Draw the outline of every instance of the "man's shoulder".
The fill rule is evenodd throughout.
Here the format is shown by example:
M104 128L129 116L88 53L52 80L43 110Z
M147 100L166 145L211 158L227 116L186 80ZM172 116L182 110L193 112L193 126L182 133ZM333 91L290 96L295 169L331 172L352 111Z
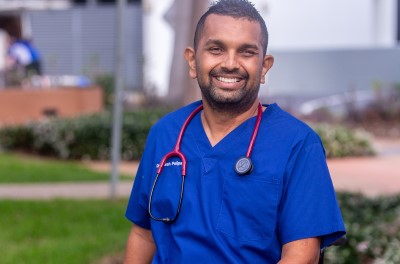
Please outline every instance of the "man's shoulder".
M270 113L265 117L270 120L266 122L265 130L271 130L271 132L275 137L284 139L289 142L296 144L300 142L319 143L320 141L320 137L309 124L290 113L281 108L276 104L269 105L270 109Z
M294 115L281 108L277 103L273 103L268 106L270 108L271 112L270 117L273 124L273 125L277 125L279 127L285 127L285 129L295 130L298 134L298 132L303 132L307 133L314 130L308 125L308 124Z

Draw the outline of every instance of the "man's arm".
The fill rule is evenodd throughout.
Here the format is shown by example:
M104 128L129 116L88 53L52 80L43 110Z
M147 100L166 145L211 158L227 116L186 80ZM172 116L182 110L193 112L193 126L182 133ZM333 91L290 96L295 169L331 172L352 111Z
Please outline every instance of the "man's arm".
M136 225L133 225L127 242L125 258L124 263L127 264L144 264L151 263L153 258L156 247L155 246L151 231L143 228Z
M311 264L318 263L320 252L320 238L306 238L308 239L303 239L290 242L284 245L282 251L282 255L281 260L278 264L284 264L288 263L293 264L293 263L300 264Z

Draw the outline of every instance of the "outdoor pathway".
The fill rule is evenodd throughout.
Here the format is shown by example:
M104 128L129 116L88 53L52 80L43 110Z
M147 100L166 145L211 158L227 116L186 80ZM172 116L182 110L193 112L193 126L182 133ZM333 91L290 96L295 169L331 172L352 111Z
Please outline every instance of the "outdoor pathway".
M376 140L375 144L379 154L373 157L329 159L328 164L331 174L332 180L337 191L343 191L358 192L370 196L374 196L400 194L400 139L398 140ZM81 182L79 183L59 183L37 184L0 184L0 198L15 199L42 199L65 198L79 199L90 198L98 199L111 197L111 188L109 182L95 183ZM132 186L132 181L120 181L116 189L115 197L129 197ZM123 162L120 167L120 172L127 175L134 175L137 169L137 162L131 162L129 163ZM85 163L89 168L104 171L109 171L110 164L106 163Z
M378 151L378 155L374 157L344 158L328 160L328 164L331 174L332 180L337 191L342 191L359 192L368 196L383 196L387 195L400 194L400 139L394 140L384 140L380 139L375 141L375 147Z
M48 183L26 184L0 184L0 198L15 199L29 199L42 200L59 198L78 199L93 199L116 198L129 197L132 186L132 181L121 181L117 186L113 198L111 195L111 185L107 182L91 182L69 183Z

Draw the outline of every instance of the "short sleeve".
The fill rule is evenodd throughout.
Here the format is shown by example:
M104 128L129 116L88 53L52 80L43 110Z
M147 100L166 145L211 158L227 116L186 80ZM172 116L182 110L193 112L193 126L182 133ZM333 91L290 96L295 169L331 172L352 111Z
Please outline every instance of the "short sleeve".
M283 244L296 240L313 237L321 237L321 248L328 246L345 234L345 228L327 165L323 147L317 135L313 135L297 152L289 162L285 177L284 190L279 211L278 224L278 229L279 235Z
M150 179L151 179L153 165L152 162L154 159L154 143L156 138L154 127L150 131L147 141L145 149L140 162L131 193L125 215L127 219L128 219L135 224L143 228L149 229L151 228L150 219L148 212L148 199Z
M143 196L144 192L142 184L143 182L143 166L141 162L138 170L134 183L128 204L125 215L130 221L143 228L150 229L150 221L148 215L147 208L145 205L144 197Z

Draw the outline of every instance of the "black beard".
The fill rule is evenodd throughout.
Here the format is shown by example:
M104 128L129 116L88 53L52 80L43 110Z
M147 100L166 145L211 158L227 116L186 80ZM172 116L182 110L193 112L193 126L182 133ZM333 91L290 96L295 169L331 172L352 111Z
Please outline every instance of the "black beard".
M211 91L209 87L200 87L203 97L203 98L213 110L223 113L235 115L241 114L249 110L252 106L257 98L258 94L258 88L256 93L252 92L248 92L239 100L219 100L215 98Z
M211 71L209 75L210 83L203 83L198 79L199 86L204 99L210 106L214 110L218 112L234 115L237 115L245 112L251 108L258 96L259 88L260 86L249 89L242 89L238 91L239 95L234 98L223 98L217 95L214 88L211 83L212 76L215 76L221 74L226 74L233 73L237 74L237 72L229 72L229 73L225 71L216 73L218 72ZM241 74L243 77L243 79L247 79L248 75Z

